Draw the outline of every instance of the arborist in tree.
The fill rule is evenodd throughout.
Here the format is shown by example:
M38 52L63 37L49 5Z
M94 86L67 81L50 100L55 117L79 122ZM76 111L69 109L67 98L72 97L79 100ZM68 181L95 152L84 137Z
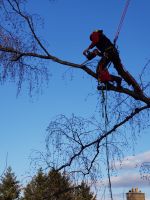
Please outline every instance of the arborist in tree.
M101 74L102 71L107 68L108 65L111 61L114 65L114 67L117 71L120 76L129 84L127 85L132 85L132 86L136 92L142 92L140 87L136 81L130 74L130 73L125 70L122 64L120 59L119 54L114 44L104 35L103 30L95 30L90 36L90 40L92 41L89 47L83 51L83 53L88 59L89 50L95 47L97 48L99 52L98 55L102 57L98 64L97 72L98 80L100 80L102 75Z
M122 78L121 77L110 74L106 67L105 68L102 64L101 66L101 62L99 62L97 66L97 68L96 72L98 76L98 81L100 82L108 85L109 82L116 82L118 88L122 88L121 87ZM98 56L102 57L103 56L101 52L99 50L95 49L92 52L88 51L84 54L87 58L89 60L93 59L94 57Z

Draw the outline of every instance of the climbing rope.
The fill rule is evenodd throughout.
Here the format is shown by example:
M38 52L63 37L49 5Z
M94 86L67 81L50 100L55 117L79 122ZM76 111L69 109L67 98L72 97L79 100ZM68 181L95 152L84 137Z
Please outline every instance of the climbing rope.
M102 91L102 102L101 100L102 106L102 117L104 117L105 123L105 133L107 133L107 129L109 121L108 122L107 107L107 83L106 85L106 92L105 94L103 88ZM111 200L113 200L112 188L110 175L110 171L109 156L108 138L106 135L106 153L107 169L108 181L110 196ZM131 0L127 0L121 17L118 27L114 40L114 44L115 46L118 39L121 29L123 25L123 24L127 11L130 1ZM110 66L111 62L109 65Z
M103 89L102 90L102 98L101 102L102 106L102 117L104 118L105 124L105 134L107 133L107 129L109 121L108 122L107 108L107 85L106 83L106 87L105 91L106 91L105 93ZM107 135L106 138L106 155L107 169L108 181L110 196L111 200L113 200L112 188L110 175L110 171L109 156L108 138L108 137ZM115 46L118 39L121 29L123 25L124 20L126 15L129 4L131 0L127 0L121 17L118 27L114 40L114 44ZM111 65L111 61L107 67L109 68L110 64ZM101 82L98 82L98 86L100 83Z
M105 93L103 89L102 91L102 102L101 100L102 106L102 117L104 118L105 124L105 133L107 133L107 128L109 121L108 122L107 107L107 83L106 86L106 88ZM107 170L108 179L109 191L111 199L112 200L113 200L112 188L111 184L110 171L109 156L108 140L108 138L106 135L106 154Z
M129 4L131 0L127 0L122 14L118 27L114 40L114 44L116 44L116 42L118 39L121 29L123 25L124 20L126 15Z

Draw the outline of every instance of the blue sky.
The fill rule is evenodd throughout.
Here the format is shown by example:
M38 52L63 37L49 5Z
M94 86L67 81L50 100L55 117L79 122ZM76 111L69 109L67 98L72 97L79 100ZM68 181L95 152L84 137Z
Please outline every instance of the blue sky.
M6 156L8 152L8 165L11 165L16 174L20 177L25 177L30 169L31 171L29 157L33 150L44 150L45 131L50 120L57 115L62 113L68 115L74 113L79 116L87 117L92 115L96 111L97 99L96 82L78 70L73 70L50 61L48 67L52 76L47 87L43 87L43 93L33 97L32 99L28 97L27 89L24 87L19 96L16 98L17 89L14 83L8 82L0 87L1 100L0 107L0 116L1 122L0 131L1 135L0 146L0 168L3 172ZM49 45L49 50L51 54L63 59L77 63L82 63L85 59L81 52L90 44L89 35L94 29L102 29L112 41L116 32L120 17L125 4L125 0L69 0L43 1L31 0L27 6L29 11L33 13L39 13L44 19L44 27L38 26L38 35L46 41ZM149 46L150 42L150 11L149 13L150 4L150 0L131 0L127 14L118 40L119 49L122 60L127 70L137 77L150 56ZM150 141L149 129L143 131L143 136L139 139L135 148L135 155L150 151L149 139ZM114 186L115 195L129 190L131 185L125 186L120 187ZM133 166L132 169L124 169L118 173L122 176L128 173L133 173ZM149 186L142 184L140 186L134 185L139 187L148 194L150 200L150 194L148 191ZM146 79L149 80L149 74L147 74ZM129 152L129 156L133 155L133 152ZM138 169L134 170L138 174ZM135 179L135 184L138 183ZM149 158L150 161L150 153Z

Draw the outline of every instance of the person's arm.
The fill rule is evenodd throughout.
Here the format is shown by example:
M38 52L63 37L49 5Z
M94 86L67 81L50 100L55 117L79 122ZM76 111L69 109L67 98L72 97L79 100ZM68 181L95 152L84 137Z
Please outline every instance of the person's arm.
M94 48L99 41L99 33L97 32L95 32L93 33L91 38L92 42L89 46L88 48L83 51L83 53L86 57L87 52L91 49Z
M94 47L95 47L95 44L93 42L89 45L90 46L83 51L83 55L85 55L86 56L88 51Z

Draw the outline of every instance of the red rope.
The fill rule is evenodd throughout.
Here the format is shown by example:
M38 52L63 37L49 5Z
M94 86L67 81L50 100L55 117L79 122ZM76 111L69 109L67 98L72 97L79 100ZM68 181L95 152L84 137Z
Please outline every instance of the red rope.
M128 7L131 0L127 0L122 14L119 25L118 24L118 28L114 39L114 44L115 44L118 38L120 32L123 25L123 22L125 18L125 16L127 12Z

